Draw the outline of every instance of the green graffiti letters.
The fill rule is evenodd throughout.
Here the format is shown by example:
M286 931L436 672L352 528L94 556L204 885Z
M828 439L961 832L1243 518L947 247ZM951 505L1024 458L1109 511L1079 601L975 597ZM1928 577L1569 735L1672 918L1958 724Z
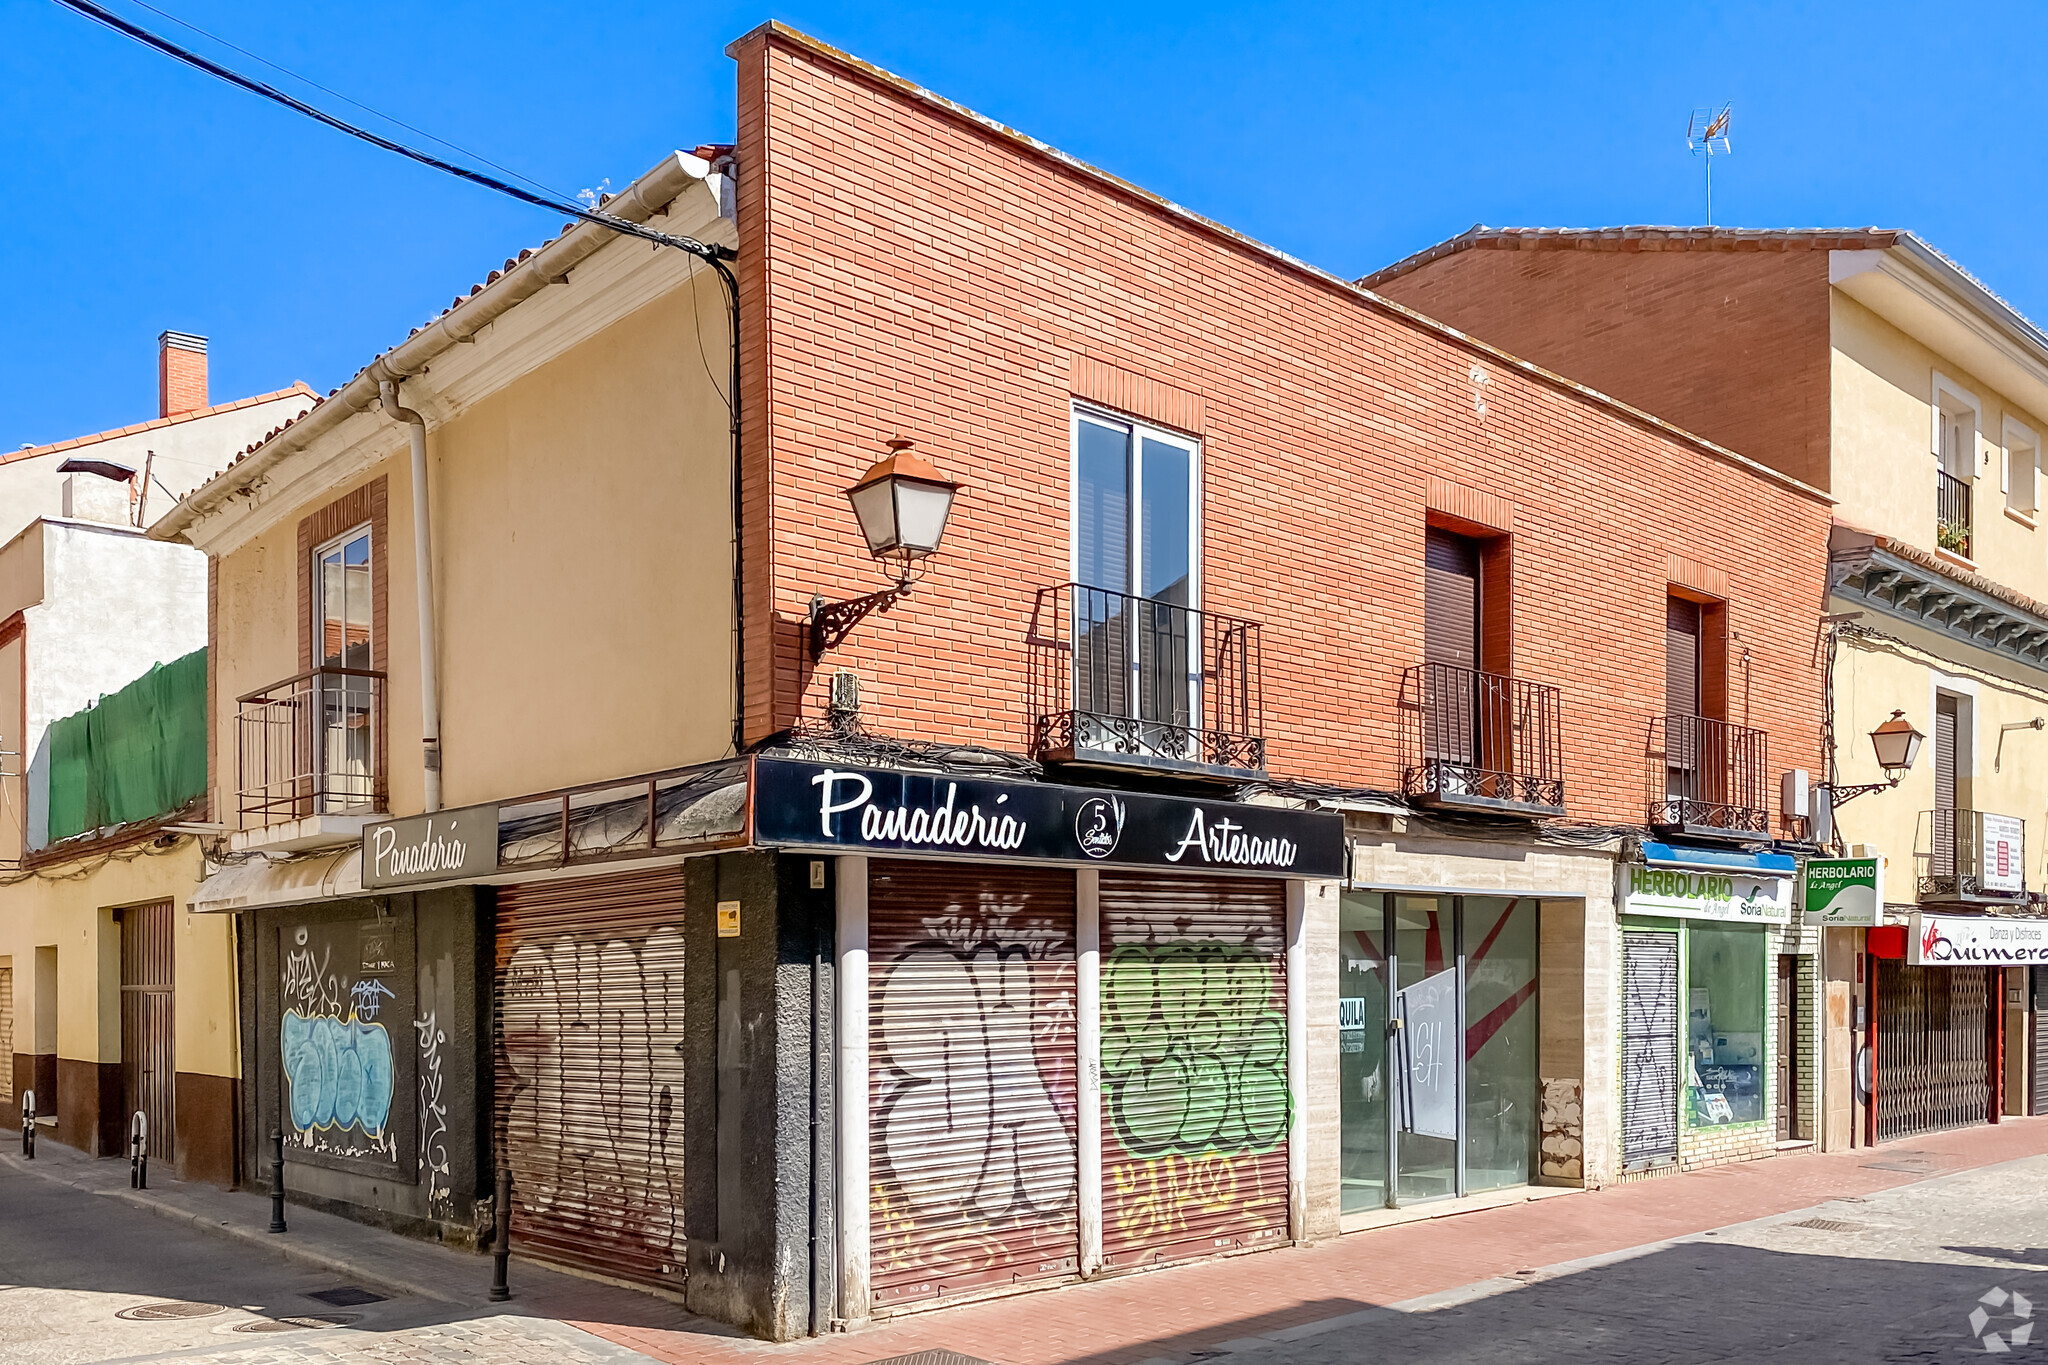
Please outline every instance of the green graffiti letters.
M1244 947L1215 941L1178 941L1159 945L1127 945L1113 950L1103 968L1102 1066L1110 1116L1119 1140L1132 1156L1254 1154L1273 1150L1286 1136L1291 1102L1286 1073L1286 1027L1277 959Z

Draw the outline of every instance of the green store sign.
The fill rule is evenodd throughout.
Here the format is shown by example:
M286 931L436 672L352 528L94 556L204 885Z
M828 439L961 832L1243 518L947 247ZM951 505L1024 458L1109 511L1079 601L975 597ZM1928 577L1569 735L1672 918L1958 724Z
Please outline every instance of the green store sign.
M1788 923L1790 919L1790 878L1744 872L1709 872L1631 864L1624 867L1622 914L1758 923Z
M1879 924L1883 897L1883 858L1817 859L1807 861L1802 906L1808 921L1832 925L1869 926Z

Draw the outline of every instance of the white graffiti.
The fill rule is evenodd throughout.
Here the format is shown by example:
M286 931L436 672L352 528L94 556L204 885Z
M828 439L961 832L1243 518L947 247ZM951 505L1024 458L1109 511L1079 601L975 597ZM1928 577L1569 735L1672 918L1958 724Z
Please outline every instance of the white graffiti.
M510 956L501 983L501 1047L510 1097L503 1148L514 1177L514 1207L535 1215L558 1209L571 1221L586 1210L680 1268L683 1263L684 995L680 930L662 926L641 939L559 936L551 940L522 942Z
M965 953L937 943L916 946L890 965L873 1006L880 1062L894 1073L877 1127L877 1155L886 1161L893 1150L916 1156L890 1168L914 1211L953 1211L974 1219L997 1219L1007 1215L1042 1216L1066 1208L1076 1198L1073 1143L1035 1058L1001 1041L1020 1037L1015 1021L1034 1017L1033 965L1021 949L986 946ZM1065 1143L1057 1155L1022 1149L1025 1138ZM944 1018L934 1019L931 1006L940 1001L951 1007Z
M341 1015L342 1006L339 978L331 972L331 948L324 948L317 961L311 949L304 946L305 932L302 928L299 932L299 945L287 955L281 975L281 990L286 1004L298 1007L300 1013L308 1015Z
M421 1165L426 1175L427 1197L430 1211L437 1202L445 1202L451 1197L450 1168L445 1139L448 1132L446 1102L443 1096L442 1046L447 1040L446 1034L438 1028L436 1011L429 1011L421 1018L413 1021L421 1053L419 1080L419 1152Z

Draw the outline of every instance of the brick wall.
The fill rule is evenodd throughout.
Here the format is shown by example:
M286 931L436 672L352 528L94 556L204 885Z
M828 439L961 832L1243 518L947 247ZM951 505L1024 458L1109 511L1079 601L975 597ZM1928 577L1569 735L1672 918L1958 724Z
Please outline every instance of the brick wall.
M1365 297L780 30L762 30L737 43L743 356L747 731L753 739L824 711L828 672L847 667L861 675L864 723L887 734L1027 747L1026 642L1033 590L1069 577L1069 402L1078 396L1133 409L1202 438L1203 605L1264 623L1265 725L1273 773L1387 788L1397 786L1397 677L1420 659L1422 546L1432 505L1511 526L1514 670L1563 687L1567 800L1575 817L1641 823L1648 717L1662 706L1664 601L1673 562L1725 573L1730 619L1750 662L1731 650L1731 717L1772 731L1772 766L1817 768L1818 683L1811 643L1824 578L1826 503ZM802 649L802 615L813 593L850 598L884 582L865 555L844 491L899 433L965 488L943 551L912 596L864 623L815 670Z
M1369 277L1375 291L1823 489L1829 488L1830 336L1828 253L1824 250L1759 251L1575 249L1557 242L1519 250L1491 239L1468 249L1438 256L1388 278Z

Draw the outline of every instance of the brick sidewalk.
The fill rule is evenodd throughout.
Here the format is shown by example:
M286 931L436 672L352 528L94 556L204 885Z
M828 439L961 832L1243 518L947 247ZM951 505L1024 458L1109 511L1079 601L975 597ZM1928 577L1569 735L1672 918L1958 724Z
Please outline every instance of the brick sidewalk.
M809 1365L854 1365L939 1348L1010 1365L1127 1365L1139 1361L1177 1360L1239 1340L1563 1262L1602 1255L1958 1171L2048 1152L2048 1119L2008 1119L2004 1123L1828 1155L1805 1152L1351 1235L1321 1244L1189 1265L918 1314L842 1335L782 1346L644 1327L616 1325L559 1306L574 1325L674 1365L694 1365L788 1357Z

